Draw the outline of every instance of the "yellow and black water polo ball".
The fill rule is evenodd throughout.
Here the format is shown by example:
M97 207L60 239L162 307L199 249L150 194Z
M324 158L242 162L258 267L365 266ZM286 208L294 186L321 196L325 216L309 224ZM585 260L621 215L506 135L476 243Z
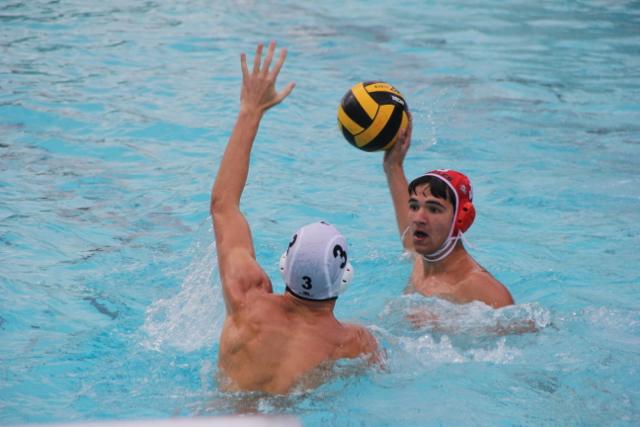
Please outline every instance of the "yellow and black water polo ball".
M397 138L398 130L406 128L408 121L408 107L402 95L390 84L379 81L360 82L353 86L343 97L338 108L338 125L347 141L355 147L368 152L386 150L392 147Z

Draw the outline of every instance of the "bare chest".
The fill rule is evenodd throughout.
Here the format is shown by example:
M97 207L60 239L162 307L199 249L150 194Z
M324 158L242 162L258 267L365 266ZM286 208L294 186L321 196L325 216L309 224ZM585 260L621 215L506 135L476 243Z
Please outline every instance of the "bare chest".
M455 303L465 303L471 301L470 297L464 284L464 279L452 274L424 275L421 269L414 269L410 278L409 289L413 291L429 297L437 297L448 300Z

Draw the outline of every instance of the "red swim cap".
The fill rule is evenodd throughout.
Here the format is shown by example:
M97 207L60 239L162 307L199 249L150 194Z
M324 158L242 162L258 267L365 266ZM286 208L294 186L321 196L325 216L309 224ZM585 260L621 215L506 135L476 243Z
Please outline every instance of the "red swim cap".
M475 209L473 203L473 194L470 181L467 176L457 171L449 169L438 169L426 173L423 175L414 179L409 187L411 188L414 182L424 177L431 176L439 179L446 183L453 191L456 196L456 211L454 216L455 220L452 229L451 236L454 237L461 233L466 232L472 224L475 218Z

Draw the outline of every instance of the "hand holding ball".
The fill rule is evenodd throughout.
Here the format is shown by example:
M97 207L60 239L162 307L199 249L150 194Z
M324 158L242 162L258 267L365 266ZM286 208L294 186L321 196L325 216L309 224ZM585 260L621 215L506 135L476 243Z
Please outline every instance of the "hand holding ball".
M368 152L384 150L388 150L396 142L398 131L407 127L408 123L408 107L403 97L394 87L387 83L375 81L355 84L344 96L338 108L338 125L346 140L355 147Z

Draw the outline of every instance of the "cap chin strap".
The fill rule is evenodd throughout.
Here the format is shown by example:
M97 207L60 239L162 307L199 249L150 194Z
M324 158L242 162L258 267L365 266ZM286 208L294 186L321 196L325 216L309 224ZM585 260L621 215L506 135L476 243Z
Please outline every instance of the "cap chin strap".
M434 252L430 254L424 255L421 254L424 260L431 263L440 261L447 257L453 250L459 240L465 241L464 237L462 232L458 232L457 236L449 236L438 249ZM409 224L402 234L401 239L404 243L405 238L412 226Z
M458 241L461 237L463 233L459 233L455 236L449 236L443 243L440 248L431 254L423 255L422 256L424 260L431 263L440 261L447 257L451 253L455 247Z

